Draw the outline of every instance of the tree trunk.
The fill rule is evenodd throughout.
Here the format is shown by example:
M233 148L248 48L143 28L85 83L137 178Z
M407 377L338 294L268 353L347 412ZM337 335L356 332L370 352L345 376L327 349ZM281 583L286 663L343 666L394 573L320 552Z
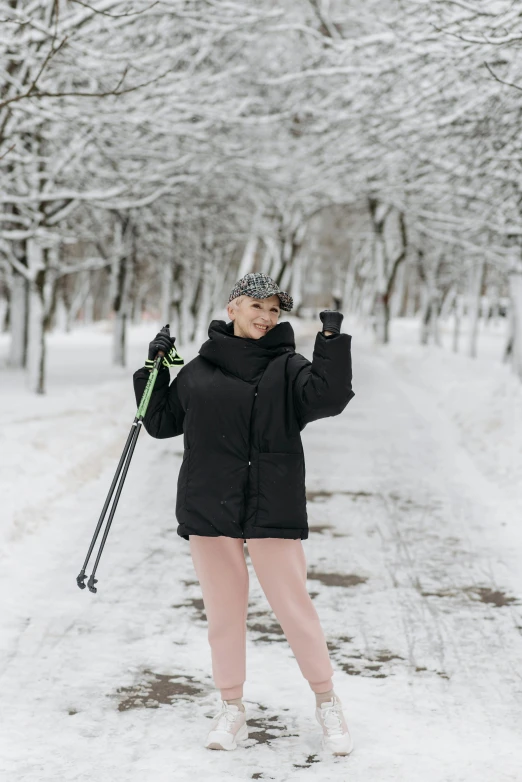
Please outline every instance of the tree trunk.
M435 289L431 298L430 313L430 327L432 339L434 344L440 347L441 345L439 326L440 300L441 296L440 291Z
M480 316L480 300L484 278L486 265L485 260L480 260L477 265L472 267L470 271L469 280L468 316L469 328L468 355L475 358L477 354L477 345L478 331Z
M421 320L420 341L422 345L428 344L429 338L429 322L431 313L430 310L430 295L427 286L424 286L422 293L421 314Z
M125 337L123 299L124 278L125 272L123 255L122 226L120 220L116 218L114 226L114 234L112 251L113 255L113 259L111 265L111 294L114 317L113 328L112 360L114 365L125 366L125 347L124 343Z
M386 276L386 262L383 229L382 223L377 229L377 222L374 226L376 233L374 244L374 261L377 274L377 289L374 296L374 306L375 330L377 341L381 344L386 344L389 340L389 328L390 312L388 290L388 286Z
M435 286L433 281L426 283L423 287L423 300L421 308L421 329L420 340L423 345L428 344L431 338L436 345L440 346L440 340L438 324L439 308L439 293Z
M8 330L9 314L9 301L7 297L2 297L0 300L0 333Z
M406 275L407 277L407 266L403 263L398 269L395 289L391 299L391 304L390 308L392 317L402 317L405 307L405 300L407 284Z
M288 232L280 244L280 253L277 259L278 263L277 272L272 271L270 276L274 279L277 285L283 290L287 289L290 283L294 261L301 248L306 233L307 227L306 222L299 221L296 225L294 229Z
M195 290L197 282L194 278L194 271L184 266L182 272L181 287L180 291L181 295L181 299L179 303L179 343L185 343L191 341L193 332L193 320L192 303L195 297Z
M373 229L373 257L376 273L376 289L373 301L374 303L375 331L378 342L385 344L389 342L390 302L398 269L405 259L407 247L407 235L404 214L398 213L397 233L400 238L400 250L395 252L395 257L392 261L389 256L389 248L386 243L385 229L389 218L392 213L392 207L380 202L376 199L369 198L369 211Z
M522 379L522 261L518 261L509 272L509 287L512 304L513 318L513 331L514 335L512 353L512 365L515 372L520 379Z
M120 309L115 313L113 335L113 364L117 366L126 367L126 346L127 314L124 309Z
M133 282L135 254L133 227L130 223L130 218L126 218L123 222L117 221L115 229L114 251L115 255L114 274L115 279L114 284L115 291L114 304L113 364L124 367L126 366L126 351L127 333L130 305L130 293Z
M72 303L70 300L64 303L66 304L65 309L65 332L68 333L72 332L73 322L76 314L72 305Z
M171 324L172 314L173 282L173 269L171 260L169 259L163 264L162 275L161 300L161 321L162 325Z
M29 329L28 327L30 351L27 364L29 388L35 393L41 394L45 394L45 359L44 310L43 296L39 279L30 283L29 290Z
M11 337L8 358L8 365L17 368L22 368L26 366L28 327L28 285L26 279L17 272L13 272L10 305L10 327Z
M350 241L350 250L348 262L345 268L343 285L342 290L342 299L345 310L354 310L354 304L355 275L359 264L358 247L355 240Z
M493 324L497 324L499 316L500 302L500 294L499 287L496 283L492 283L490 287L490 305L488 313L488 320L492 320Z
M508 363L511 361L513 354L513 350L515 338L515 325L514 306L512 305L509 309L506 318L506 330L507 332L505 345L502 359L503 363Z
M201 274L201 284L199 290L198 300L196 303L196 311L194 333L194 337L197 342L203 342L207 336L209 323L209 315L211 307L211 290L214 285L213 278L213 264L211 259L205 260Z
M180 343L181 318L182 284L183 268L181 264L176 263L173 274L172 296L171 303L171 312L170 331L171 335L176 337L177 347Z
M83 321L86 326L91 325L94 321L94 297L91 288L88 293L84 304Z
M454 318L453 331L452 348L453 352L457 353L459 349L460 332L463 313L463 301L462 297L457 294L455 298L454 307Z
M387 297L385 293L378 291L375 294L374 304L375 326L375 330L377 341L381 344L386 344L389 340L389 321L390 315Z
M417 267L412 264L409 269L407 291L405 306L405 317L409 318L413 318L417 315L419 308L420 286L419 275Z
M45 307L44 296L45 268L43 258L43 248L33 239L27 239L27 250L28 268L33 277L29 284L28 346L29 346L27 366L28 374L28 384L31 391L40 394L45 394Z
M449 318L454 309L457 295L457 288L453 285L447 289L442 301L440 309L440 317L444 322Z
M107 320L111 319L114 294L113 283L113 268L109 269L104 269L100 272L94 273L95 277L94 282L93 294L94 304L94 319L99 320Z

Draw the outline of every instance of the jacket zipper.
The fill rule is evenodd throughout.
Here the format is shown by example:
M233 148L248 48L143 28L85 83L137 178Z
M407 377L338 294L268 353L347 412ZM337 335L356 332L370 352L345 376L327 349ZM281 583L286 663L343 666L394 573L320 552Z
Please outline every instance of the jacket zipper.
M252 440L252 427L256 398L258 394L258 385L255 385L255 391L252 406L250 419L249 424L249 438L248 471L247 480L245 485L244 496L244 512L245 514L247 509L248 503L248 490L250 485L251 479L250 466L251 468L251 455L250 451Z
M258 386L256 386L255 389L254 397L252 406L250 419L249 426L249 459L248 464L251 465L251 455L250 451L252 440L252 426L254 415L254 410L257 394L258 396Z

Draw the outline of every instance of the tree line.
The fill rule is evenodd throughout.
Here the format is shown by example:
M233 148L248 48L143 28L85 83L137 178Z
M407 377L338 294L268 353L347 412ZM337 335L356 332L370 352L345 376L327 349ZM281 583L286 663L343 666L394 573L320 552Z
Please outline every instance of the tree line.
M282 287L291 288L298 316L310 276L317 273L328 279L335 304L371 318L378 341L390 339L390 316L417 316L421 342L439 341L439 318L453 314L453 348L460 348L462 321L467 321L467 353L476 355L479 317L507 316L505 358L522 378L522 282L519 111L522 76L519 58L521 10L507 0L385 0L331 1L263 0L253 5L233 0L95 0L55 0L35 5L22 0L0 0L0 323L10 334L9 365L26 369L32 391L45 391L45 334L55 325L70 329L79 317L85 322L111 317L114 325L113 362L124 365L127 326L145 311L160 311L162 321L171 323L179 342L205 338L209 318L239 276L254 269L269 272Z

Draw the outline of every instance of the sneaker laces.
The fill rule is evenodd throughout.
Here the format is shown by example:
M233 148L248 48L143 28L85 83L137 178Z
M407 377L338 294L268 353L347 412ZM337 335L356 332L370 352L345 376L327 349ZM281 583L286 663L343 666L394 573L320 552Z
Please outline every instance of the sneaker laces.
M221 713L218 716L215 729L223 729L226 731L230 730L231 726L235 721L238 715L240 710L237 712L233 712L228 704L223 704Z
M321 707L321 714L323 718L323 722L327 730L329 736L339 735L343 735L343 728L341 712L341 708L339 704L334 703L333 706Z

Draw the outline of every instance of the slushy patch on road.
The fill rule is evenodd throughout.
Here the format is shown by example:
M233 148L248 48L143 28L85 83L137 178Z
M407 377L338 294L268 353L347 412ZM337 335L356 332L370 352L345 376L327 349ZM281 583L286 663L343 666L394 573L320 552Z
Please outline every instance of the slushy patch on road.
M314 571L308 571L307 578L311 580L315 580L319 581L326 586L335 587L341 587L345 588L354 587L367 582L369 578L351 573L329 573Z
M190 698L207 692L197 683L192 683L193 677L188 676L161 674L151 672L153 671L143 670L141 679L131 686L117 688L116 697L120 698L118 705L118 711L126 711L139 708L157 708L161 705L173 705L181 696Z
M456 589L443 589L436 591L421 590L420 594L424 597L451 598L461 598L465 596L474 601L492 605L498 608L514 605L520 605L520 599L514 596L510 596L500 589L494 589L490 587L469 586Z

